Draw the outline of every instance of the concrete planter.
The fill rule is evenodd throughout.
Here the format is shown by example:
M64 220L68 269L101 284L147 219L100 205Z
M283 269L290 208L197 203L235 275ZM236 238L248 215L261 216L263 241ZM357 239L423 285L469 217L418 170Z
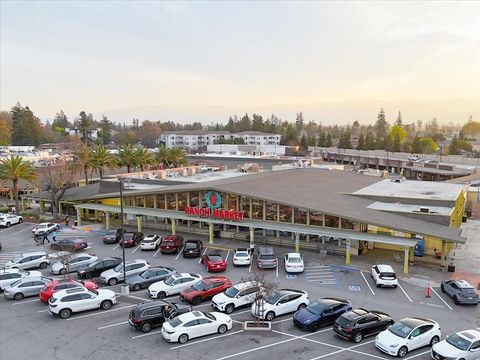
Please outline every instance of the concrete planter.
M261 322L249 321L245 321L244 324L243 329L246 330L254 330L267 331L271 331L271 322L267 321Z

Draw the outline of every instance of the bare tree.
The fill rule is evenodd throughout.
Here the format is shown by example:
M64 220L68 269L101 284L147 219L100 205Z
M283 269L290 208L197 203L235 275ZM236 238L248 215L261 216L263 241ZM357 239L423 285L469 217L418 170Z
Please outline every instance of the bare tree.
M42 181L50 195L53 214L57 214L60 202L64 195L66 190L74 185L75 173L74 167L71 163L64 159L59 159L53 164L46 165L43 170Z
M253 282L260 285L260 291L256 295L254 301L255 308L257 309L257 312L260 316L255 316L255 322L258 324L265 324L264 316L261 316L264 311L265 298L269 296L274 293L278 286L277 282L267 278L266 273L262 272L257 269L252 268L252 272L250 276L242 277L241 282Z

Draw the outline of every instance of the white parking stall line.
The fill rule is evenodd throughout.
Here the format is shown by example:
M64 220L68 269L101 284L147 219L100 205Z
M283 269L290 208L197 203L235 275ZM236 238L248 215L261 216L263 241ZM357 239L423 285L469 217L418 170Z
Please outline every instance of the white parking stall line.
M118 244L112 249L115 250L119 247L119 244Z
M173 350L184 347L197 344L200 343L218 339L224 337L229 336L243 332L245 330L241 329L243 330L238 330L233 332L224 334L206 339L198 340L199 341L189 342L189 343L176 346L170 348L170 350Z
M155 257L160 250L160 246L157 251L153 254L153 257Z
M330 269L330 266L328 265L317 265L313 266L307 266L306 265L305 270L310 269Z
M41 300L37 299L31 299L33 300L29 300L18 302L12 303L11 305L13 306L25 304L27 303L38 302Z
M431 353L431 350L427 350L429 351L425 351L421 353L411 356L407 358L404 359L407 360L415 358L426 354Z
M183 252L184 246L182 246L181 250L180 250L175 259L176 260L179 258L180 254L184 253Z
M135 253L136 249L137 251L139 247L140 248L141 245L138 245L132 252L132 254Z
M13 234L14 235L16 235L23 232L24 231L25 231L34 227L38 225L36 224L32 225L31 225Z
M368 287L373 295L375 295L375 293L370 285L367 280L365 276L361 270L360 273Z
M125 307L116 308L99 312L84 315L78 316L74 316L76 317L66 319L67 321L71 321L83 318L105 314L115 311L121 310L132 307L136 306L138 304L132 304L134 305L123 306Z
M198 263L199 265L201 262L202 256L204 256L206 253L208 249L207 247L206 247L203 253L201 257L199 258Z
M196 310L197 309L202 308L200 307L204 307L208 306L206 307L211 307L211 304L210 303L207 303L199 305L191 307Z
M39 310L38 313L48 312L49 310L50 309L46 309L42 310Z
M128 295L125 297L129 297L131 298L149 302L154 301L154 300L147 298L143 298L138 296L132 295ZM120 293L115 292L115 294L119 297L117 298L121 298L124 295L120 295L122 294ZM142 292L140 291L136 293ZM145 290L148 291L148 289Z
M279 262L277 262L276 271L276 276L278 279L279 275Z
M136 339L148 336L153 335L160 333L161 333L161 330L157 330L159 331L151 331L147 333L131 337L131 339Z
M230 254L230 250L228 250L227 255L225 261L228 262L229 254Z
M128 324L128 321L124 321L122 322L113 324L102 326L97 328L97 330L100 330L112 327L121 325Z
M252 268L253 260L253 258L250 262L249 268L248 272L250 273Z
M292 321L293 318L288 318L286 319L274 321L271 322L271 324L274 324L288 321Z
M332 275L319 275L313 274L315 275L306 274L306 277L310 278L308 279L321 278L330 278L334 279L336 278Z
M238 315L246 313L250 313L251 311L251 309L247 309L249 310L245 310L237 312L231 313L230 316Z
M414 302L412 300L400 284L399 282L398 285L398 286L402 291L410 302Z
M435 291L433 287L431 287L432 292L451 310L453 310L451 306Z

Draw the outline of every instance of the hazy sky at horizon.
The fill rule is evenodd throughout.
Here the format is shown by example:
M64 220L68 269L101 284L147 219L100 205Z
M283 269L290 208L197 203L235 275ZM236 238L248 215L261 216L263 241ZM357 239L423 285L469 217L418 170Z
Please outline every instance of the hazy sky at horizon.
M277 104L358 101L376 99L388 101L425 101L443 99L480 99L480 2L474 2L212 2L100 1L82 2L2 1L0 24L0 108L6 111L18 101L29 106L40 116L52 117L60 108L69 113L77 113L81 110L97 112L136 106L195 106L204 105L233 107L252 106L269 106Z

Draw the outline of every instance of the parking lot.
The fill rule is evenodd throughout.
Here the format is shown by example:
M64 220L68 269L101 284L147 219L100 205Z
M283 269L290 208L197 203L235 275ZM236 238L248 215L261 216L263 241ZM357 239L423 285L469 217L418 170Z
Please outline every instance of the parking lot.
M120 285L110 287L119 294L118 303L107 311L97 310L75 314L65 321L48 314L48 307L35 297L16 302L0 296L0 359L134 359L149 358L172 359L238 359L246 357L250 359L274 358L281 359L389 359L388 355L379 352L374 345L374 337L367 337L359 344L346 341L336 336L330 327L322 328L315 332L304 332L295 327L292 321L292 314L278 317L273 320L271 331L243 330L243 321L253 320L249 307L237 309L231 316L234 322L232 329L223 335L218 334L191 340L184 344L168 343L163 339L159 327L146 334L132 329L127 322L129 313L135 304L150 300L146 289L132 293L127 297L120 296ZM426 288L400 279L400 286L395 289L375 288L369 273L353 267L342 266L340 258L338 266L324 264L313 254L305 254L305 273L293 277L285 273L281 257L287 249L276 249L280 262L277 270L264 270L268 277L278 282L278 287L307 290L311 301L318 298L329 296L347 299L356 307L379 310L388 313L396 320L409 315L433 319L440 323L443 337L456 331L478 327L479 307L457 306L435 286L429 299L425 297ZM48 250L48 245L35 247L31 234L34 224L25 223L6 229L0 229L0 238L3 248L0 252L0 265L4 264L16 254L29 251ZM137 247L125 249L127 259L145 258L151 265L161 265L175 268L179 272L190 272L208 276L204 265L200 264L199 259L184 259L181 254L162 254L158 251L143 252ZM122 248L117 245L106 245L101 241L102 229L89 225L76 229L60 229L58 237L84 237L89 243L89 248L83 251L99 256L121 256ZM227 277L234 283L252 275L252 267L237 268L232 266L234 244L224 241L206 248L205 253L221 253L228 263L227 271L219 274ZM430 348L423 348L407 354L407 359L429 359ZM205 302L193 308L203 311L211 311L210 302ZM205 238L186 233L185 239L201 238L207 244ZM42 272L47 276L52 277L48 268ZM166 298L171 301L178 301L178 296ZM154 232L165 235L161 230Z

